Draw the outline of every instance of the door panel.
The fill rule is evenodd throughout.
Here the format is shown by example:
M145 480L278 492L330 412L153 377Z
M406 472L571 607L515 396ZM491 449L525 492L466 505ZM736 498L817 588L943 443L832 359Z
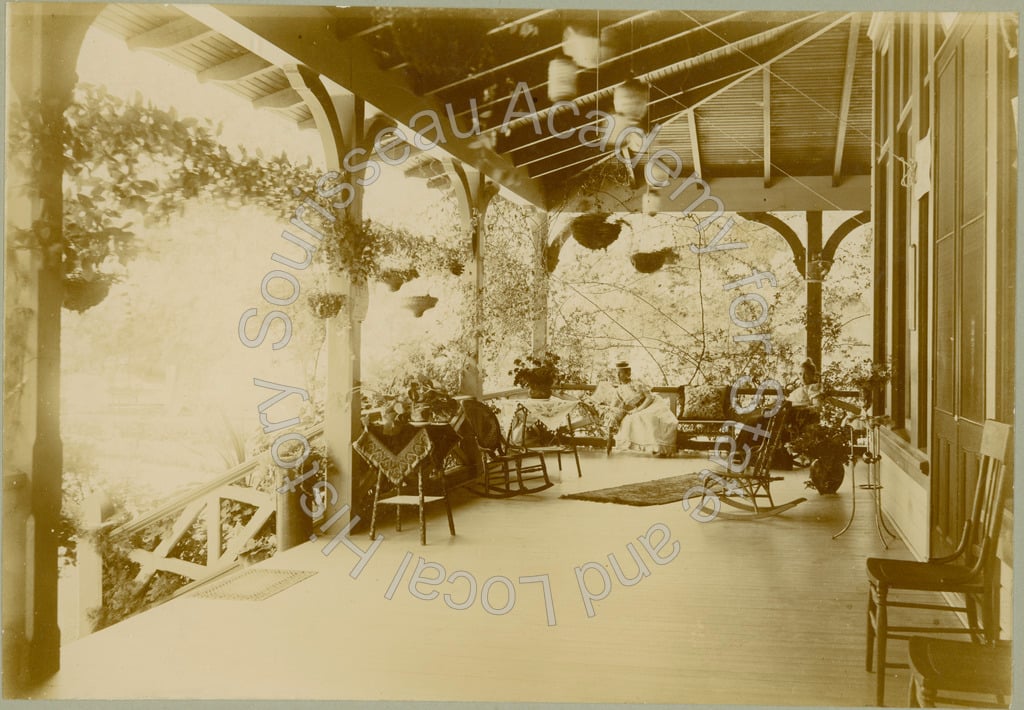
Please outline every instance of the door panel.
M969 27L956 29L937 60L936 105L935 224L933 303L933 366L934 380L931 500L932 504L931 555L944 555L954 550L967 517L976 482L977 457L969 452L978 448L986 407L986 263L986 193L987 136L986 27L982 21Z

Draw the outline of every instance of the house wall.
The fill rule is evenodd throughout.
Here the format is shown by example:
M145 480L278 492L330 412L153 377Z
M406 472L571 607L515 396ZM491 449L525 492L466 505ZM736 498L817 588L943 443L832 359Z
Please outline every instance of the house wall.
M874 359L890 363L892 375L883 400L874 410L892 420L882 431L880 472L883 510L918 559L947 553L959 530L975 484L971 464L985 419L1013 423L1016 196L1016 102L1016 16L996 13L874 13L868 32L873 45L874 92L872 214L875 237ZM1003 627L1008 633L1012 570L1011 536L1004 534L1001 555L1003 562Z

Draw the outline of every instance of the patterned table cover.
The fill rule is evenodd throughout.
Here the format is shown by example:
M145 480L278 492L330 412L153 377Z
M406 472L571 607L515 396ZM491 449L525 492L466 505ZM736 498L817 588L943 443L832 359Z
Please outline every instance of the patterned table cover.
M362 434L353 445L354 450L372 466L383 473L393 484L398 485L418 468L429 461L439 470L443 469L443 463L446 455L459 440L459 436L450 424L442 423L408 424L392 435L385 435L379 427L373 424L367 425Z

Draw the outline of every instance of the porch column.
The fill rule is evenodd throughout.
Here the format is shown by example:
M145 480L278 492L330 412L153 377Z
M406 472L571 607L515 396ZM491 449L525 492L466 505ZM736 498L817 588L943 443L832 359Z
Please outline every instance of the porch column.
M464 393L480 398L483 394L484 376L481 370L481 347L483 320L484 259L486 238L485 215L490 201L497 193L497 187L479 172L451 159L445 159L445 165L452 178L452 184L459 206L462 226L470 235L473 256L468 277L473 281L471 310L473 339L470 352L466 353L471 363L471 369L475 374L471 382L463 382Z
M327 360L327 391L324 404L324 439L331 464L326 479L339 496L333 504L328 494L325 518L333 523L324 533L330 536L341 531L351 518L352 490L356 460L351 444L361 431L361 326L368 308L368 287L365 280L355 280L332 269L328 276L328 291L346 296L346 307L326 322ZM323 145L328 171L335 171L340 177L325 182L324 190L328 192L335 186L346 183L352 187L352 199L346 207L331 209L338 220L362 221L363 188L356 181L362 174L351 174L344 169L344 155L363 142L364 101L349 93L331 94L316 73L304 66L291 65L283 68L290 83L309 106ZM347 190L332 198L340 201L349 194ZM337 514L346 504L350 508L343 514Z
M822 355L822 281L816 281L806 280L806 356L812 360L820 370L823 366L821 359ZM810 211L806 213L807 229L807 240L806 257L808 261L805 267L805 274L809 274L816 270L810 261L821 258L822 244L822 211Z
M549 278L546 266L546 248L549 232L549 218L546 210L534 208L531 215L531 234L534 248L532 256L532 313L533 317L532 338L532 351L535 356L540 357L548 350L548 334L547 330L548 310Z
M77 78L74 71L82 39L101 5L48 5L15 3L8 8L11 73L12 100L8 116L8 127L28 122L31 140L8 144L6 192L5 326L7 347L5 353L2 634L4 691L9 698L21 695L26 687L57 672L60 662L60 633L57 623L57 536L62 494L62 446L60 426L60 343L63 290L63 116Z

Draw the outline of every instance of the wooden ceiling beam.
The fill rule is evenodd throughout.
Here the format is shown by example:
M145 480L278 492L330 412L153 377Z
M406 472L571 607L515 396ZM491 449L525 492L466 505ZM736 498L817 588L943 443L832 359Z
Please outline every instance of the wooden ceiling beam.
M190 17L182 17L158 26L140 34L127 38L126 42L128 47L133 50L164 50L187 44L215 34L213 30L203 25Z
M833 185L837 186L840 182L842 177L842 166L851 100L853 82L856 66L857 50L860 32L861 18L860 14L854 14L851 18L843 82L833 169Z
M696 122L696 109L691 109L686 112L687 118L689 138L692 159L693 171L697 178L702 178L703 174L701 163L698 132Z
M231 82L246 79L276 67L255 54L247 53L238 57L220 63L198 72L197 77L201 83L211 82Z
M729 45L688 60L686 67L676 66L646 73L639 78L651 81L651 96L660 92L666 96L649 104L647 125L652 126L669 121L750 76L755 72L787 55L846 21L849 16L845 14L831 22L821 23L802 21L786 25L784 31L777 28L747 38L747 44ZM510 139L506 148L500 140L497 146L511 155L518 166L538 158L545 159L558 137L548 134L537 139L531 125L529 132L523 132L531 147L524 151ZM699 76L704 82L699 86L688 86L675 92L668 84L671 80L680 81L680 76ZM588 122L578 119L558 126L559 130L577 129ZM602 154L598 149L579 146L577 150L584 150L594 157ZM547 165L531 169L531 175L551 171ZM538 111L542 127L546 124L548 110ZM560 138L579 144L574 134L569 138Z
M664 100L652 103L650 125L665 124L686 119L686 109L696 107L742 82L835 28L848 20L849 15L844 15L832 22L824 24L799 28L799 34L790 33L769 45L728 57L712 64L702 75L707 78L713 71L714 75L704 84L678 92ZM565 172L559 167L542 163L531 167L531 175L546 174L549 185L555 188L551 197L554 201L559 199L556 178L557 174ZM597 150L578 146L576 151L589 150L591 164L614 158L610 150L602 153ZM654 105L662 102L672 107L659 112L655 110Z
M771 71L770 67L766 67L762 72L763 82L763 112L763 165L764 171L763 178L765 187L770 187L772 177L771 154Z
M294 89L289 87L273 93L254 99L252 103L255 108L262 109L286 109L299 104L303 104L303 97Z
M365 38L344 37L344 19L336 16L329 8L297 5L285 8L253 5L227 5L209 6L184 4L180 9L273 64L302 64L355 94L407 127L415 115L428 110L441 121L443 142L437 147L460 161L474 166L521 198L537 206L546 207L547 201L543 184L486 145L479 135L457 136L448 122L445 106L435 100L417 96L408 80L400 74L379 69L372 48ZM460 126L460 131L467 132L468 127ZM438 137L428 133L429 140Z

